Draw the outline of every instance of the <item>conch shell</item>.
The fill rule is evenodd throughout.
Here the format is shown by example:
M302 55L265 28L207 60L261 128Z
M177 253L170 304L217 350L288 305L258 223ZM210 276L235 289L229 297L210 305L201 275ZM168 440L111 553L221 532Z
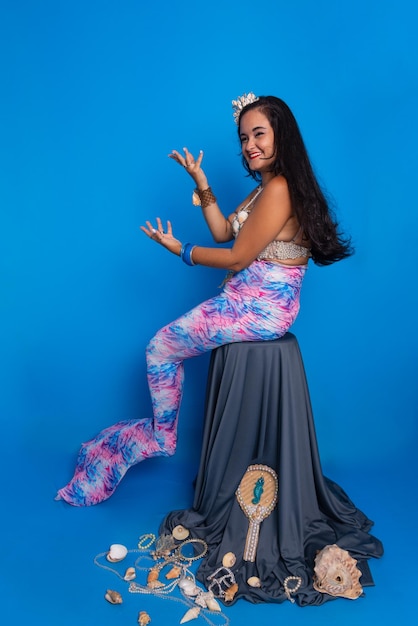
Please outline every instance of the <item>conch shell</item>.
M234 582L229 588L225 590L225 601L227 602L231 602L234 598L238 590L238 584Z
M200 597L203 603L203 607L205 607L214 612L221 612L221 608L219 604L211 591L210 591L206 593L202 593ZM196 603L198 603L198 599L196 599Z
M326 593L332 596L339 596L351 599L356 599L362 594L363 590L359 580L362 574L360 570L356 567L357 561L351 557L348 551L341 549L337 544L333 544L324 547L317 555L315 559L313 585L316 590L322 593Z
M105 598L109 603L114 604L122 604L123 601L120 593L116 591L112 590L107 590L105 596Z
M149 572L147 579L147 586L154 589L160 587L164 586L165 585L158 580L159 573L159 569L155 568L152 568Z
M177 566L173 566L168 573L167 573L165 577L168 579L174 579L178 578L181 574L182 570L181 567Z
M181 620L180 619L180 624L182 624L192 620L198 618L201 609L198 607L193 607L187 611Z
M151 621L151 619L148 613L144 611L142 611L139 613L138 620L138 624L141 626L147 626Z
M130 581L135 579L136 575L135 568L133 567L128 567L123 577L125 581Z

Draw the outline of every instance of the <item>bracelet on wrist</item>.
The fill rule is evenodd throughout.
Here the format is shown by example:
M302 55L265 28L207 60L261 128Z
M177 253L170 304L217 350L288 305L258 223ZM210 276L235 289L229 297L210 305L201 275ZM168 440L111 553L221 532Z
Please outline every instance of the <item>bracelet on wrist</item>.
M182 245L180 253L180 257L182 261L186 264L190 266L194 266L196 264L193 262L192 255L193 250L196 246L190 243L186 243Z
M201 206L203 209L213 203L216 203L216 198L211 189L211 187L206 188L208 189L203 190L195 189L192 196L192 202L194 206Z

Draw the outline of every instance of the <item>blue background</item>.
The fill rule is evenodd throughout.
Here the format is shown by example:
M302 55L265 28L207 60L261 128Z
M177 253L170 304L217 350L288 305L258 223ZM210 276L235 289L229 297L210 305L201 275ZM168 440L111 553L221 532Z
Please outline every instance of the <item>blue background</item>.
M298 623L366 623L370 616L412 620L405 580L416 576L405 556L417 515L417 404L416 261L417 203L416 199L418 76L414 4L406 0L255 2L185 2L1 0L0 8L0 173L1 370L0 416L2 427L4 545L1 578L6 601L0 611L14 623L118 624L123 611L127 623L135 622L139 604L129 597L121 608L103 602L103 590L112 585L111 574L93 568L92 557L117 541L134 548L139 534L156 530L166 511L191 505L192 481L198 460L208 354L187 363L178 452L173 459L156 459L131 470L111 500L93 509L78 510L53 500L56 490L69 480L80 443L116 420L148 416L151 410L145 374L144 347L158 328L216 291L224 273L203 267L189 268L145 237L138 226L157 216L172 220L176 236L203 245L213 245L201 215L191 204L192 181L167 155L174 148L203 149L206 173L224 211L230 213L252 186L242 168L230 101L244 92L279 95L289 104L297 118L318 176L335 202L342 227L352 235L357 255L328 269L311 265L303 289L301 313L293 329L299 340L307 372L325 473L339 482L376 523L375 532L386 544L386 556L372 567L377 586L356 603L340 600L318 609L237 604L228 613L233 623L243 625L283 618ZM153 623L179 623L170 613L173 602L153 607Z

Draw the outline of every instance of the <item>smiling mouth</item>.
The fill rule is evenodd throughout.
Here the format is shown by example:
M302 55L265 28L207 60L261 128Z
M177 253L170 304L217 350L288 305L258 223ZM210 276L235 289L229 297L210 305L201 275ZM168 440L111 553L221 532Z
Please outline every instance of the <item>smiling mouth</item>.
M248 155L249 159L252 160L261 156L261 153L259 152L255 153L253 153Z

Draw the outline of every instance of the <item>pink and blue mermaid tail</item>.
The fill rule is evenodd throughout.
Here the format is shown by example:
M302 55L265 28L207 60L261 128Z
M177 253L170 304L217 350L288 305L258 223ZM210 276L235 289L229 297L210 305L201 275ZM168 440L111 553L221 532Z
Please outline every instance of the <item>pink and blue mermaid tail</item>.
M110 497L129 468L147 458L160 455L166 456L174 454L177 440L177 423L184 382L184 360L228 343L277 339L285 334L294 321L299 310L299 297L306 266L289 267L266 261L256 261L247 268L236 274L227 282L220 294L204 302L159 331L149 343L146 350L148 382L152 401L153 419L122 421L104 430L92 440L82 445L78 457L74 476L67 486L59 490L57 498L76 506L86 506L96 504Z
M147 458L157 455L163 454L153 436L153 426L152 419L145 420L131 420L121 421L101 431L96 437L82 445L79 452L73 478L65 487L59 490L56 499L62 499L75 506L86 506L99 503L110 497L125 474L130 467Z

